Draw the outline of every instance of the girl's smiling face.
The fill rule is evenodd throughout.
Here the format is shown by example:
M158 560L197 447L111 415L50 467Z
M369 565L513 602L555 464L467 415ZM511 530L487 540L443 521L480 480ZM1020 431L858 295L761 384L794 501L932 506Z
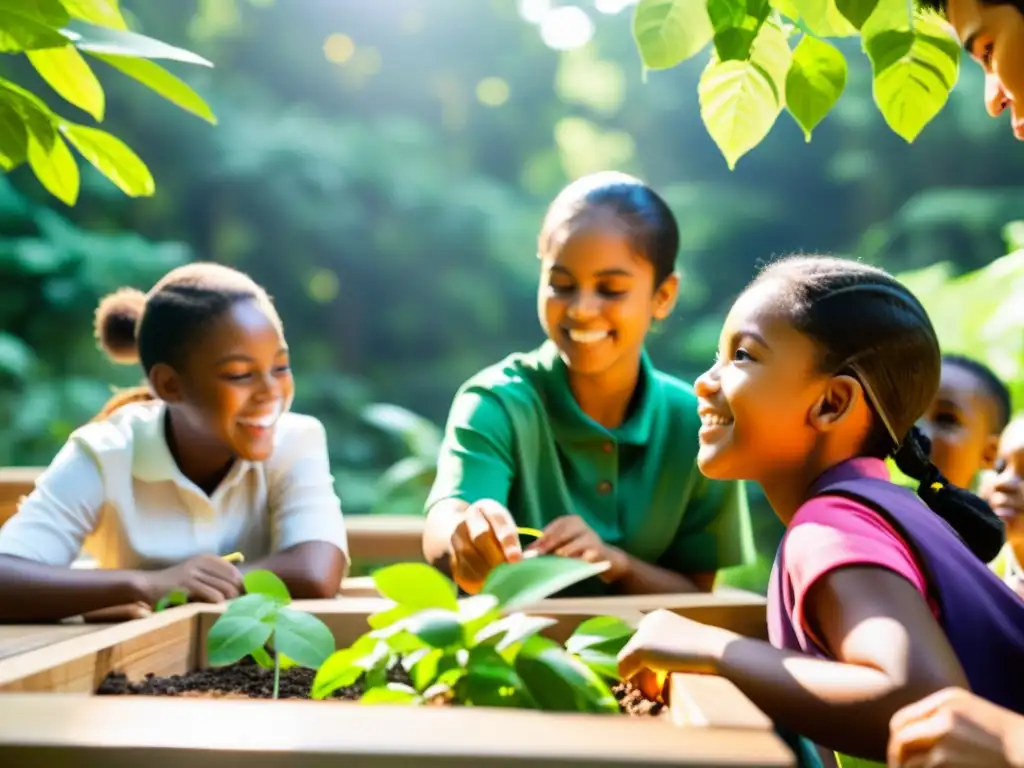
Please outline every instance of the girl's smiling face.
M828 468L842 451L853 453L871 427L872 415L855 378L819 372L820 352L814 340L795 329L779 306L780 285L773 279L753 286L740 296L730 311L721 332L717 363L696 381L700 419L698 465L703 474L714 479L747 479L759 482L782 475ZM828 432L841 438L824 445L821 437Z
M1016 548L1024 547L1024 420L1018 419L1010 424L1002 434L994 470L985 474L981 484L980 494L1005 523L1007 540Z

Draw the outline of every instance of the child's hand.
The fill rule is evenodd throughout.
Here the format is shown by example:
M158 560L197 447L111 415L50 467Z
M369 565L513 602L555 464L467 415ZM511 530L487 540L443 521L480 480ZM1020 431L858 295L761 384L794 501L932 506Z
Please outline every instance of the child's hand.
M579 515L567 515L555 519L546 526L541 537L529 545L526 550L531 556L552 554L563 557L580 559L590 563L609 562L612 566L600 576L606 581L616 581L624 576L628 566L621 551L604 543L592 528Z
M618 655L618 668L621 678L646 688L650 677L647 673L666 673L680 672L716 674L721 659L729 642L735 638L735 634L727 630L703 624L664 610L657 610L644 616L635 633Z
M516 524L509 511L497 501L483 500L470 506L465 512L452 534L450 545L452 577L466 593L475 594L479 592L489 572L496 566L505 562L517 562L523 555Z
M195 557L183 563L164 570L145 573L143 577L143 591L147 603L154 605L164 596L175 590L182 590L190 600L211 603L217 603L236 598L241 594L243 589L242 574L236 566L215 555L209 554Z
M120 606L115 606L86 613L82 617L86 623L115 623L145 618L153 614L149 604L142 602L138 602Z
M1021 768L1024 764L1024 717L989 702L963 689L947 688L905 707L894 714L890 722L890 739L888 749L888 765L894 768L926 766L938 768L966 768L976 766L991 768Z

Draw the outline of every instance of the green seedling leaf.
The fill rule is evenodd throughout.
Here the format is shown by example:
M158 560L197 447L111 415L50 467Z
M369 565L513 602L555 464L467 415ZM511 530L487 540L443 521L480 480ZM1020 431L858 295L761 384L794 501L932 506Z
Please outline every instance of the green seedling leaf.
M613 652L617 653L625 644L635 631L627 622L615 617L604 616L588 619L580 624L565 644L565 650L572 654L578 654L585 649L597 646L603 646L610 643L612 648L616 645Z
M799 8L800 16L812 34L822 37L849 37L857 34L857 29L837 8L836 0L793 0L795 5Z
M835 0L836 8L856 29L860 29L875 10L878 4L878 0Z
M386 661L389 657L387 645L373 637L365 636L358 640L349 648L331 654L318 669L309 695L315 700L324 699L338 690L352 685L370 669L376 666L382 659Z
M601 713L618 712L618 703L608 687L600 677L578 659L568 654L553 641L537 636L527 640L515 661L515 669L524 682L528 691L541 708L550 711Z
M141 58L174 60L212 68L212 63L197 54L140 34L124 30L95 25L75 18L60 30L63 37L72 42L78 49L91 53L131 56Z
M69 206L75 205L80 189L80 175L78 166L67 145L59 135L53 134L51 146L49 150L39 141L35 132L31 130L28 137L28 147L27 156L29 164L37 178L48 192Z
M183 605L188 602L188 595L182 590L173 590L158 600L154 611L159 612L173 606Z
M265 669L273 669L275 665L273 659L263 646L252 651L250 655L258 665ZM284 668L283 662L280 668Z
M464 645L466 639L463 626L459 619L458 613L439 609L428 609L417 613L404 620L401 625L403 629L434 648L447 648Z
M621 678L618 671L618 659L617 652L611 652L594 648L587 648L574 655L590 669L597 674L613 683L619 682Z
M477 643L485 643L493 646L500 653L534 635L558 623L557 619L540 616L534 616L516 612L488 625L478 632L475 639Z
M525 708L539 708L515 668L493 648L488 646L477 646L470 651L466 674L457 684L456 693L460 700L476 706L491 706Z
M181 108L196 115L212 124L217 124L217 120L209 106L190 86L153 61L129 56L121 56L97 53L92 55L146 86L164 98Z
M572 585L602 573L610 566L605 562L593 564L577 559L554 556L542 556L511 563L502 563L492 570L485 581L481 593L496 597L500 608L506 612L540 601Z
M118 0L60 0L71 17L102 26L122 30L127 30L127 25L119 10Z
M387 628L415 613L419 609L402 605L396 605L370 615L367 620L368 625L375 630L382 630Z
M207 653L210 665L216 667L232 664L251 654L257 649L262 649L273 631L271 625L260 620L251 615L231 615L225 611L218 619L211 628L207 636Z
M39 74L56 92L70 103L88 113L98 122L103 120L105 105L105 96L102 86L81 54L71 45L26 52L27 57Z
M246 573L243 577L243 584L248 595L261 595L271 599L280 605L287 605L292 601L286 585L276 574L267 570L256 570Z
M278 611L275 623L273 644L276 651L304 667L317 670L335 650L335 638L329 628L317 618L309 614L283 608Z
M847 78L847 63L842 53L827 42L805 35L795 49L785 85L787 109L803 130L806 141L810 141L812 131L828 113L838 100L844 90Z
M467 637L473 637L484 627L500 618L501 613L498 609L498 601L495 596L481 594L458 600L458 610L459 618L463 625Z
M370 705L393 704L417 704L421 702L421 698L418 692L409 686L397 683L389 683L389 684L367 690L360 699L360 703Z
M714 29L708 14L706 0L640 0L634 12L632 27L634 37L644 65L651 70L671 68L699 53L714 37Z
M382 595L400 605L417 609L438 608L454 611L458 610L457 593L457 586L439 571L424 563L399 563L375 571L372 577L375 585Z
M433 684L438 675L440 663L445 654L443 650L427 648L410 654L403 659L403 665L406 669L416 690L423 691Z
M273 623L279 604L272 599L260 594L252 594L239 597L229 602L224 615L237 616L248 616L265 623Z

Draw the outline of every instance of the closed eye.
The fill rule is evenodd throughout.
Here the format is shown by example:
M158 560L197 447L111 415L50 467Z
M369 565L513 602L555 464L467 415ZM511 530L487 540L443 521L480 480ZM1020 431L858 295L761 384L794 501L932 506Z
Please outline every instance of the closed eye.
M743 348L737 348L733 354L733 360L737 362L750 361L754 360L753 356Z

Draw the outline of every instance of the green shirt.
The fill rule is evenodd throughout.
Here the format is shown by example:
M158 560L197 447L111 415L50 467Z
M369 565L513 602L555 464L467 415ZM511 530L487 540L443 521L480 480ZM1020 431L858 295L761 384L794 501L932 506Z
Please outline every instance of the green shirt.
M510 510L518 525L542 529L558 516L579 514L605 543L618 547L634 557L683 574L712 571L753 561L753 541L743 482L715 482L702 476L696 464L699 425L695 394L690 386L655 369L644 351L638 383L638 398L621 427L607 430L582 412L569 389L566 365L550 340L533 352L515 354L475 375L459 389L451 408L440 453L437 474L427 502L427 509L443 499L457 498L469 504L484 499L498 500ZM607 592L607 585L596 579L582 594Z

